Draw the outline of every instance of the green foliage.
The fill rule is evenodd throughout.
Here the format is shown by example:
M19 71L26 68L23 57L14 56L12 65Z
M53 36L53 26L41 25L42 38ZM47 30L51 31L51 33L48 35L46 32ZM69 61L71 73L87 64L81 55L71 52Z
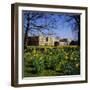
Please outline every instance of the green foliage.
M80 74L80 48L76 46L72 47L74 46L56 47L51 47L47 46L49 47L45 46L47 47L42 46L44 47L36 46L27 46L27 49L24 50L24 77L37 76L53 76L68 75L76 75Z

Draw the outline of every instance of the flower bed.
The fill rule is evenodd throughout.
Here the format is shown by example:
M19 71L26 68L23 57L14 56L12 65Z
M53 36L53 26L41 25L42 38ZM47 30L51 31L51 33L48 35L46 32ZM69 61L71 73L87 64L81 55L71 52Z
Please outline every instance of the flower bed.
M59 47L49 46L27 46L27 49L24 50L24 77L28 77L41 76L54 76L69 75L76 75L80 74L80 48L77 46L63 46Z

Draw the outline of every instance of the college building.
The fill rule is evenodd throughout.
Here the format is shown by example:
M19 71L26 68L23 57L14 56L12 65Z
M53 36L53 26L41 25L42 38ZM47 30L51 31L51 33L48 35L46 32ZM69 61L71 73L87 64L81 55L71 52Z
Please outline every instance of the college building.
M54 37L48 36L32 36L28 37L28 45L33 46L59 46L70 45L71 41L70 39L65 39L67 38L62 39L58 39Z

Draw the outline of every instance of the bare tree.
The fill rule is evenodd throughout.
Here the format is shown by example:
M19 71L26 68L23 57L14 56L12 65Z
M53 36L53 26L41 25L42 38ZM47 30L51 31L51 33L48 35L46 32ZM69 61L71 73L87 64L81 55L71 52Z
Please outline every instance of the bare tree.
M64 23L66 23L67 22L70 26L71 24L72 29L72 33L73 31L75 34L76 29L78 33L78 45L80 45L80 15L79 14L75 15L77 14L73 15L75 14L66 15L65 13L66 19L64 19ZM61 16L60 15L60 17L61 17Z
M56 25L55 21L56 23L55 17L54 19L53 14L50 14L42 12L28 12L28 11L24 13L25 22L24 26L25 30L24 43L25 46L29 45L28 44L28 34L31 34L33 37L36 33L37 30L39 34L40 33L41 33L45 35L46 33L43 31L46 30L50 31L51 28L55 28L55 23Z

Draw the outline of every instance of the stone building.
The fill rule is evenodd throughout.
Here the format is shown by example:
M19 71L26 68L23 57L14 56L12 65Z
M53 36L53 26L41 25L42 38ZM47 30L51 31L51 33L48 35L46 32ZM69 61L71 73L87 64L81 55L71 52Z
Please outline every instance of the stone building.
M42 45L49 46L47 45L54 46L54 38L49 36L47 37L43 36L39 36L39 45Z
M53 37L49 37L48 35L48 37L42 36L35 36L33 37L28 37L28 45L32 45L36 46L41 45L42 46L46 46L51 45L49 46L54 46L54 38Z
M59 45L63 46L61 45L70 45L71 40L67 39L60 39L59 44Z
M72 40L66 39L56 39L55 37L47 36L31 36L33 37L28 37L28 45L35 46L63 46L61 45L65 46L63 45L69 45L71 41Z

